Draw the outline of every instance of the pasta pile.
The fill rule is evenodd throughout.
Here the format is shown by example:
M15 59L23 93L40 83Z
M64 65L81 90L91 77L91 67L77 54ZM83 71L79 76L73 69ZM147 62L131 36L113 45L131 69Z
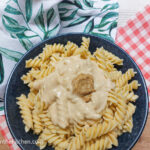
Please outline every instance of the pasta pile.
M90 39L83 37L82 42L80 47L72 42L68 41L66 45L59 44L47 45L44 48L42 53L41 53L33 59L26 60L26 68L32 68L27 74L22 76L22 80L24 81L24 84L28 84L30 91L26 97L23 93L20 97L17 97L17 103L19 106L22 119L25 126L25 131L27 132L31 129L36 134L40 136L37 141L37 145L43 150L47 145L52 146L57 150L102 150L111 149L113 145L118 147L118 142L117 137L126 132L132 132L133 122L132 115L134 114L136 107L133 103L139 97L133 93L140 85L137 80L130 81L136 74L132 68L128 69L125 73L117 70L114 65L123 65L123 60L111 53L106 50L102 47L97 49L92 55L89 50ZM80 121L71 125L65 129L60 128L60 127L53 124L51 120L47 115L48 106L42 101L38 95L38 91L32 88L32 84L36 81L41 79L47 76L55 70L55 64L63 58L72 56L75 55L80 55L80 59L89 59L96 62L100 69L102 69L105 73L106 78L110 78L115 84L115 89L110 90L108 96L107 104L106 108L102 112L102 117L98 120L86 120Z

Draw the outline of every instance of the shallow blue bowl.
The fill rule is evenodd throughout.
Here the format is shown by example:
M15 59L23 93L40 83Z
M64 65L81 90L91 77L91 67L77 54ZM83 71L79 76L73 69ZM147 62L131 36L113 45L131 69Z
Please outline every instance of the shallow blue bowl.
M25 69L25 61L38 55L42 50L45 45L46 44L61 43L66 45L67 41L71 41L79 45L81 44L81 41L83 36L88 37L90 37L91 41L90 46L90 52L94 52L97 47L101 47L102 46L107 50L111 52L117 56L123 59L124 59L124 63L123 67L119 67L118 70L119 69L123 72L124 72L129 68L134 68L134 69L137 73L134 79L138 80L141 85L137 91L134 93L140 96L139 97L138 99L135 103L136 107L136 111L134 115L133 116L133 121L134 125L132 133L126 133L122 135L118 138L119 140L119 146L117 147L113 147L112 150L128 150L132 148L138 140L141 135L145 125L147 119L148 113L148 94L144 78L140 70L136 64L130 56L122 49L115 44L102 38L86 34L64 34L66 35L62 35L51 38L44 41L35 46L22 57L15 67L10 77L6 88L5 99L5 111L8 127L13 137L17 142L21 149L26 150L39 150L39 149L35 144L35 140L36 140L38 136L34 135L31 130L29 133L25 133L24 126L21 116L19 112L19 108L16 104L16 97L20 96L21 92L26 94L29 92L29 88L25 85L23 83L21 79L20 79L22 75L26 73L30 69ZM51 150L54 148L46 147L45 150Z

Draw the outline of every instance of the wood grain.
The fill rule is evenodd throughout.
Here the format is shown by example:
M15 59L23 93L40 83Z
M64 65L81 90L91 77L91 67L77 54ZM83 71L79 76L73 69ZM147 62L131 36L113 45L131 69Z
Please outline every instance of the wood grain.
M0 150L10 150L10 149L7 144L4 144L0 143ZM1 134L0 132L0 141L3 141L4 139Z
M150 147L150 114L149 114L146 126L143 133L141 137L135 146L132 150L148 150ZM0 150L10 150L10 149L7 144L0 144ZM0 140L4 139L3 138L1 134L0 135Z

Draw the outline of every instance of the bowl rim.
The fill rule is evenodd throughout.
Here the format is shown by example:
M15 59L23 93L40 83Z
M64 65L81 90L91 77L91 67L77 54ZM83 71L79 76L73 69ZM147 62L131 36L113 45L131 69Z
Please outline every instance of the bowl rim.
M128 53L115 43L103 37L98 36L85 33L80 33L74 32L76 33L67 33L56 35L45 40L41 41L33 46L32 48L25 53L15 65L11 72L9 76L5 90L4 97L4 109L6 121L8 128L12 136L14 141L16 141L18 140L15 135L11 128L11 126L9 122L7 111L7 94L9 86L9 84L14 72L19 64L21 63L23 59L37 47L38 47L42 44L47 42L58 37L66 36L71 35L77 35L86 36L95 37L103 40L111 44L121 50L130 60L136 67L137 69L138 70L143 82L145 93L146 91L146 100L145 98L146 104L146 113L144 117L142 127L138 133L138 134L134 140L131 145L130 145L128 150L132 149L139 139L140 138L143 131L145 127L147 121L149 109L149 100L148 91L145 79L140 69L133 59ZM17 144L22 150L26 150L22 147L22 144L18 143Z

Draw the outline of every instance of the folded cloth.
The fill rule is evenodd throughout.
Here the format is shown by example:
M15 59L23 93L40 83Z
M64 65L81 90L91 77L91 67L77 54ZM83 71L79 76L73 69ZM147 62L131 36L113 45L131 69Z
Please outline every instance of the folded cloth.
M4 98L4 93L6 84L9 76L14 66L19 60L23 55L26 52L35 44L43 40L58 34L64 33L75 32L82 32L104 37L111 40L115 39L117 23L118 15L118 5L117 0L63 0L65 1L59 0L10 0L12 1L4 0L0 0L0 36L1 34L0 43L0 100ZM3 108L1 103L0 106L0 115L4 114L3 113Z

